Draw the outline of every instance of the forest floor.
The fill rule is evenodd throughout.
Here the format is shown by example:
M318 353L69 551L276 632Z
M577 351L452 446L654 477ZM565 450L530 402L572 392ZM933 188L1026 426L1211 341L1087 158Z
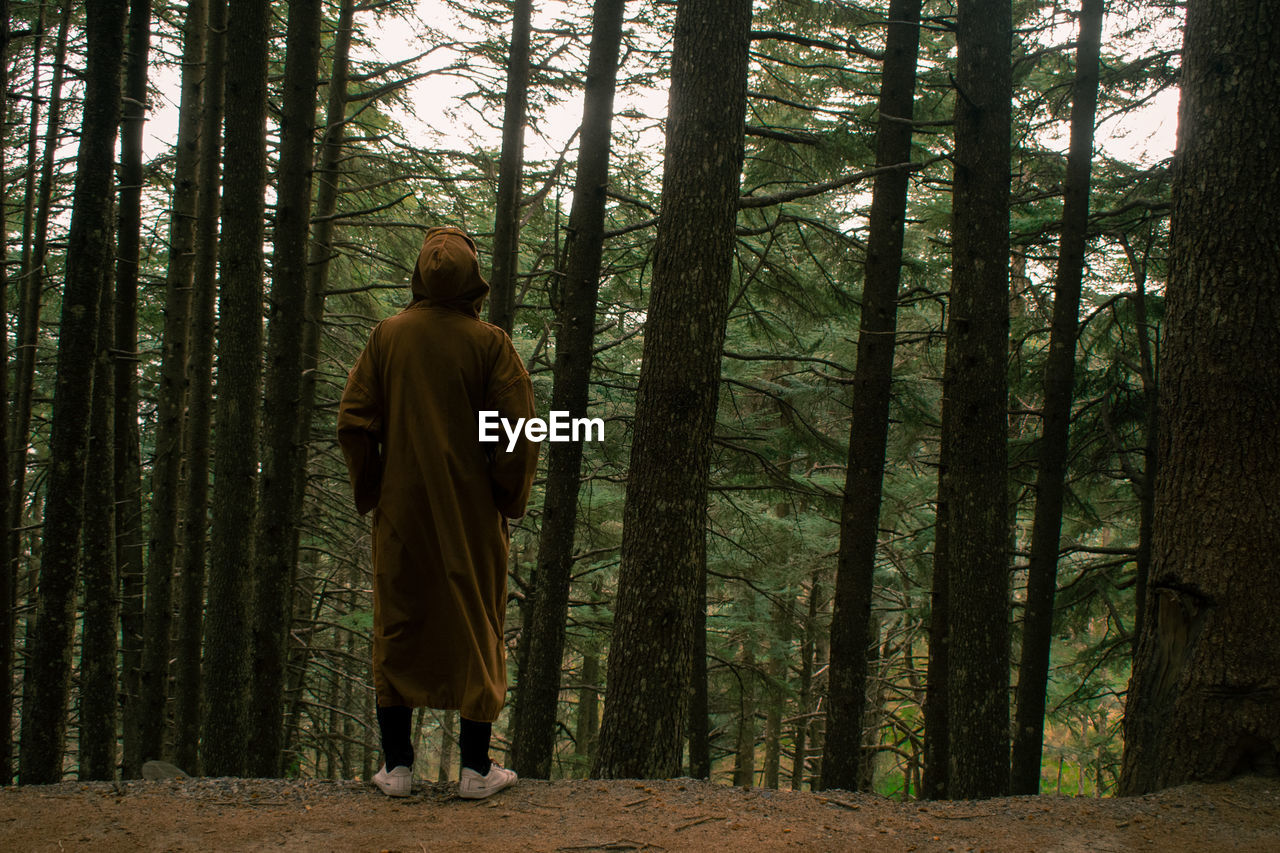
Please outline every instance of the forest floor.
M340 851L562 851L727 850L733 853L774 849L892 851L965 851L1280 850L1280 779L1245 778L1222 784L1186 786L1143 797L1103 799L1038 796L967 802L899 802L872 795L838 792L816 793L733 788L684 779L660 782L616 781L522 781L514 788L481 802L458 799L455 784L418 782L411 797L392 801L365 783L291 780L184 779L14 787L0 789L0 851L189 851L229 850Z

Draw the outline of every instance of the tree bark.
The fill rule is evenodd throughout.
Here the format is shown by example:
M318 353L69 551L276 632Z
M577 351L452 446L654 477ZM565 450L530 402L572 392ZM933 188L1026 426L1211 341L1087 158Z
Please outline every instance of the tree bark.
M205 54L198 179L199 184L187 378L188 394L185 461L187 476L183 503L181 589L175 672L175 716L174 757L176 764L195 776L199 771L199 746L203 691L201 659L205 596L205 569L208 522L208 499L217 252L220 197L221 130L224 100L226 0L207 0L208 30Z
M742 162L751 0L681 0L676 15L662 201L625 502L622 555L601 740L592 776L608 778L663 778L679 774L687 709L698 584L705 565L705 534L710 447L715 422Z
M924 763L921 785L921 798L940 800L948 798L950 771L950 730L948 710L949 682L948 678L950 637L948 621L950 593L950 577L948 540L948 492L946 480L947 462L944 448L940 449L930 603L928 654L926 669L926 692L922 710L925 726ZM944 398L942 405L942 422L948 421L948 401Z
M315 107L322 10L321 0L290 0L289 9L278 178L265 384L264 442L258 518L253 602L252 685L249 750L251 775L274 778L282 773L284 679L290 611L289 593L296 573L295 560L302 502L293 493L303 485L296 470L306 462L300 441L302 341L306 319L308 230L311 201L311 175L314 152ZM309 424L310 407L304 413Z
M869 635L895 345L896 317L908 183L906 169L879 173L873 187L857 361L853 385L848 460L841 512L841 534L831 635L832 661L829 677L828 733L823 761L823 786L857 791L867 679L867 647L875 640ZM877 167L907 162L911 154L912 124L901 119L913 117L921 0L895 0L891 3L879 105L880 118L877 134Z
M559 304L551 410L571 412L571 417L586 417L595 332L595 320L602 254L614 98L625 0L604 0L595 4L574 198L568 226L567 255ZM537 565L528 620L521 639L527 643L513 717L511 758L513 768L524 777L549 778L555 740L555 724L572 567L583 446L579 441L549 443L547 477Z
M0 602L0 674L5 678L0 696L0 769L6 783L13 778L13 762L14 658L16 635L16 602L19 564L23 540L21 530L26 502L26 476L40 309L44 285L44 264L53 185L53 170L61 117L61 97L70 14L70 4L64 4L53 56L54 68L48 101L47 128L39 169L39 181L34 195L27 189L27 208L31 215L24 214L23 252L21 261L14 375L7 445L12 448L12 480L6 471L5 484L12 482L6 513L7 556L3 565L3 583L8 585ZM31 121L29 175L34 176L38 121ZM33 74L38 93L38 68ZM34 51L39 64L39 50Z
M120 176L115 289L114 439L115 451L117 565L121 580L121 612L126 726L124 743L125 767L130 776L139 772L142 761L161 758L159 747L163 731L165 684L154 687L147 683L145 655L156 655L152 640L161 646L167 661L168 638L148 637L143 592L152 580L164 586L168 581L145 577L139 421L137 306L141 235L142 142L147 96L147 59L150 35L150 0L131 0L127 26L121 135ZM167 586L145 593L162 595L167 602Z
M1045 709L1068 448L1069 426L1073 397L1077 328L1087 234L1092 146L1098 87L1100 45L1104 0L1083 0L1080 18L1071 121L1071 139L1064 185L1064 210L1049 348L1045 372L1041 436L1039 441L1035 508L1030 551L1027 593L1017 691L1011 774L1011 794L1039 794Z
M512 33L508 56L502 139L499 167L492 268L490 278L489 322L502 328L510 334L514 320L520 215L520 202L523 165L524 132L527 121L527 93L529 77L531 15L531 0L514 0Z
M1265 107L1280 85L1280 30L1266 24L1270 5L1260 0L1208 0L1188 6L1184 41L1178 151L1174 161L1170 265L1166 296L1165 344L1162 352L1158 433L1161 464L1155 490L1154 536L1145 628L1135 658L1125 717L1125 750L1119 791L1130 796L1192 781L1215 781L1250 772L1275 774L1280 743L1280 647L1274 640L1280 625L1280 528L1275 521L1280 461L1280 263L1275 252L1259 250L1280 243L1280 227L1272 213L1280 201L1280 151L1268 143L1280 133L1280 115Z
M754 783L755 769L755 750L756 687L755 660L751 643L754 638L749 637L744 640L740 654L739 691L739 708L735 746L733 784L740 787L749 787Z
M249 667L249 593L245 568L254 565L253 527L256 515L259 399L261 395L264 189L266 182L266 90L270 3L265 0L231 0L228 7L226 111L217 348L217 381L214 447L214 479L204 671L206 694L202 757L206 774L240 776L246 768Z
M113 423L114 385L112 349L114 329L113 292L109 284L109 266L104 267L94 367L90 420L89 469L85 495L84 598L79 697L79 778L83 780L114 780L117 766L118 672L117 668L118 628L118 583L115 558L115 492Z
M818 629L817 625L819 606L821 598L821 574L816 569L812 575L807 615L804 625L799 675L798 712L794 735L794 752L790 786L793 791L803 790L804 777L807 760L808 737L811 726L810 710L813 706L812 681L814 647Z
M947 485L949 594L948 713L950 728L949 797L974 799L998 796L1008 791L1009 714L1007 432L1008 285L1011 88L1011 8L1007 0L962 0L958 8L953 205L953 263L943 387L946 401L942 430Z
M12 727L12 674L16 576L10 553L10 537L6 531L0 538L0 679L0 747L0 779L7 785L11 777ZM0 328L6 331L0 338L0 519L8 519L10 502L16 498L11 488L9 445L8 309L9 279L7 265L0 262ZM0 0L0 116L8 120L8 81L9 13L7 0ZM31 180L34 175L34 150L36 115L33 97L31 128L32 154L28 175L28 200L31 195ZM8 261L7 230L0 240L0 261ZM7 188L0 185L0 210L7 210ZM39 61L40 49L38 40L32 54L37 65ZM39 15L39 30L43 31L44 14L42 6ZM0 162L4 161L4 144L0 140Z
M36 618L26 663L19 779L24 784L52 783L61 780L72 647L88 441L88 422L102 270L112 252L111 203L115 141L120 115L121 86L118 72L123 58L124 0L86 0L88 48L86 85L58 347L48 481Z
M151 481L151 518L148 560L148 591L144 630L147 639L141 683L140 742L143 755L160 756L164 726L165 692L168 681L172 619L173 575L176 561L185 408L187 384L187 353L194 277L202 98L206 73L205 60L208 20L206 0L188 0L184 26L181 88L174 179L169 226L169 262L166 279L160 382L157 392L157 419Z

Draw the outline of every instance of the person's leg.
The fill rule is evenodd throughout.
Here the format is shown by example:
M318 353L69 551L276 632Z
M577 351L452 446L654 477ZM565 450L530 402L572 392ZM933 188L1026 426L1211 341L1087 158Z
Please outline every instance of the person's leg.
M412 767L414 759L414 752L411 740L411 721L412 709L407 706L378 706L377 711L377 718L379 725L386 769L391 770L398 766Z
M492 724L487 722L479 722L460 717L460 739L461 763L464 768L473 770L483 776L489 773L491 762L489 756L489 750L492 728Z

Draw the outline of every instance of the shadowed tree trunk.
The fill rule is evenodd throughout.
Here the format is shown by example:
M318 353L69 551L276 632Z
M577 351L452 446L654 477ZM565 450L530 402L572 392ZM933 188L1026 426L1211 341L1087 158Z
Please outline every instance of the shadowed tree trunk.
M290 612L289 592L294 578L301 502L293 493L305 483L297 475L297 467L305 467L305 454L300 443L302 349L307 291L307 241L310 211L317 74L320 50L321 0L291 0L289 10L274 237L269 335L266 356L264 439L253 598L252 691L250 714L249 769L252 776L275 777L282 773L284 677Z
M531 0L514 0L511 42L507 52L507 70L502 139L499 167L492 268L489 280L491 288L488 321L511 333L514 318L520 217L520 202L523 165L524 132L527 121L527 97L530 55Z
M1071 123L1071 140L1064 186L1064 208L1049 350L1044 381L1043 426L1038 448L1036 493L1017 696L1011 772L1011 794L1039 794L1045 707L1068 446L1069 424L1073 395L1077 328L1087 234L1092 145L1098 86L1098 68L1104 0L1084 0L1080 17Z
M117 759L117 667L118 603L115 552L115 499L113 423L114 383L111 349L114 330L113 294L109 285L108 267L104 267L91 403L89 461L85 495L84 600L79 693L79 778L83 780L110 780L115 778Z
M231 0L228 7L226 109L218 313L216 406L214 444L214 485L205 640L204 678L206 693L202 759L206 774L238 776L246 770L247 720L249 693L249 568L255 564L252 532L255 520L262 333L264 188L266 181L266 119L267 43L270 30L270 4L264 0Z
M6 449L12 448L12 468L5 475L6 486L12 482L4 517L7 521L7 554L3 567L3 584L8 586L0 601L0 674L5 678L0 696L0 770L6 783L13 778L13 759L14 657L16 634L16 603L19 560L23 550L22 524L26 498L26 473L40 309L44 285L44 264L53 185L53 171L61 114L61 94L70 16L69 3L64 5L53 56L54 67L48 100L47 129L39 165L39 181L33 196L28 183L24 216L23 245L18 292L19 305L16 334L15 366ZM29 178L36 174L37 121L31 121L30 133ZM32 75L38 85L38 69Z
M1005 794L1009 785L1008 606L1007 398L1011 83L1011 8L1008 0L962 0L958 6L951 282L943 388L946 401L942 430L948 517L949 627L947 711L950 725L950 798L983 798Z
M57 782L61 778L65 736L88 443L88 424L103 265L107 265L112 247L111 201L115 142L120 116L121 88L119 72L124 53L123 30L125 7L123 0L86 0L88 48L85 99L77 161L76 184L68 246L53 407L53 419L36 618L32 631L26 664L19 778L24 784Z
M568 411L572 417L585 417L587 413L603 240L614 97L625 0L604 0L595 4L577 174L568 230L567 261L558 309L551 411ZM545 495L532 600L522 642L528 643L521 668L512 728L512 766L522 777L549 778L555 741L556 717L572 569L583 444L579 442L549 442Z
M741 650L738 682L739 686L739 708L735 746L733 784L740 787L749 787L753 784L755 772L755 729L757 682L755 670L755 659L751 643L754 638L749 637L744 640Z
M697 586L693 633L693 644L690 683L690 703L687 728L690 776L699 779L709 779L711 774L710 730L706 630L706 618L707 598L706 591L707 575L704 561Z
M206 0L189 0L186 6L180 102L173 189L169 226L169 262L166 281L160 381L157 391L157 419L151 481L151 518L148 560L148 592L145 633L148 639L143 667L140 721L142 753L159 756L164 725L165 691L168 682L172 615L172 584L177 548L184 419L187 386L186 365L194 277L201 108L206 70L204 66L208 21Z
M700 579L705 569L707 486L711 439L714 431L742 161L751 0L680 0L676 15L662 197L625 502L622 554L600 745L592 776L606 778L666 778L680 773Z
M925 725L924 762L920 793L923 799L947 799L949 787L950 737L948 702L949 631L948 626L950 569L948 563L946 464L945 447L940 452L930 604L928 655L926 670L926 693L922 710ZM948 405L945 397L942 404L942 419L946 422Z
M138 328L137 309L141 235L142 143L147 101L147 68L150 34L150 0L131 0L127 27L120 154L120 177L115 289L114 418L117 564L121 580L121 608L125 709L124 763L129 775L137 775L144 760L161 758L166 686L163 676L148 672L148 663L164 666L168 652L168 634L148 636L143 587L155 584L145 595L159 597L154 606L164 605L166 612L159 618L168 626L169 576L144 578L144 543L140 456L138 370ZM151 630L159 630L155 618Z
M878 174L873 189L857 360L853 386L848 460L841 512L841 533L832 624L828 727L822 779L824 787L857 790L867 678L867 647L874 641L869 634L894 354L897 301L909 176L904 168ZM895 0L891 3L879 105L880 118L877 134L877 167L908 162L911 152L912 125L907 121L913 114L921 0Z
M576 712L575 739L575 754L586 757L592 754L598 731L599 715L599 702L600 660L595 650L589 650L584 652Z
M1250 772L1275 775L1280 741L1280 591L1280 525L1276 525L1276 486L1280 475L1280 256L1260 249L1280 243L1280 225L1272 213L1280 202L1280 151L1271 143L1280 133L1280 113L1263 107L1280 87L1280 29L1263 26L1271 6L1262 0L1208 0L1188 6L1183 52L1178 149L1174 162L1170 265L1166 296L1165 344L1161 353L1159 419L1160 472L1155 484L1154 536L1145 625L1134 662L1125 717L1125 750L1119 791L1130 796L1192 781L1215 781Z
M16 575L10 552L10 537L6 531L0 538L0 679L0 742L0 780L7 785L11 777L12 723L12 674ZM11 489L9 445L9 360L8 333L0 337L0 520L9 519L9 505L16 497ZM9 13L7 0L0 0L0 117L7 121L8 111L8 77ZM8 271L5 263L0 263L0 329L8 330ZM0 261L7 261L7 231L5 237L0 237ZM34 161L33 156L28 166L27 193L30 200ZM8 209L5 187L0 187L0 210ZM36 113L33 105L31 142L35 142ZM38 64L40 49L38 42L32 53ZM38 18L42 32L44 16L42 7ZM4 145L0 142L0 162L3 162Z
M219 189L223 97L226 0L207 0L208 25L200 122L199 185L187 373L188 406L185 436L187 474L183 504L181 585L175 671L175 718L174 759L177 764L192 775L199 773L199 746L203 691L201 672L206 548L208 524L208 484L217 252L220 199Z

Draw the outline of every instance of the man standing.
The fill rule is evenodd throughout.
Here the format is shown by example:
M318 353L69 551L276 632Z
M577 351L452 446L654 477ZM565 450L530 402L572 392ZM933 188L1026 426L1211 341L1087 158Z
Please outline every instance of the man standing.
M479 309L490 288L481 276L474 242L460 229L445 227L428 230L412 278L412 302L401 312L377 324L349 376L339 408L338 431L359 513L373 510L373 675L385 763L373 780L388 796L408 796L412 786L413 750L409 733L413 706L461 711L462 798L483 798L516 783L516 774L489 760L490 728L505 702L506 676L503 633L509 536L507 520L524 514L537 461L538 445L522 435L511 447L479 443L477 425L480 411L495 411L512 421L535 415L529 375L505 331L479 320Z

